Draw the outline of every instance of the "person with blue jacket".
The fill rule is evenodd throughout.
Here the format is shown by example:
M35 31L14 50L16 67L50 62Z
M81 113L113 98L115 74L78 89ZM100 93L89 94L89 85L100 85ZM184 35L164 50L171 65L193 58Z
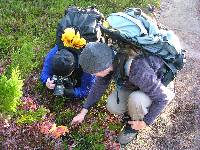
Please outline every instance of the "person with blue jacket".
M69 86L65 86L63 95L67 97L74 98L79 98L81 99L87 96L92 85L94 84L95 80L95 76L82 71L81 67L78 64L78 54L74 53L68 49L62 49L58 51L58 47L56 44L55 47L50 50L47 55L44 62L43 69L42 68L40 79L43 84L49 89L53 90L54 89L56 85L54 80L52 79L53 75L61 76L65 76L69 77L71 82L73 82L73 87Z

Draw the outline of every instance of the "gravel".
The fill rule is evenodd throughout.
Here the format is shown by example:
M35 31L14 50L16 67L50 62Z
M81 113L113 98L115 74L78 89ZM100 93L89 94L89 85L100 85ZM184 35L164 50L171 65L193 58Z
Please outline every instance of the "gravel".
M161 0L161 5L160 9L157 13L158 20L163 24L174 31L180 38L183 49L185 49L188 51L187 56L187 62L184 68L179 72L175 82L176 93L176 97L168 106L165 110L160 116L154 124L141 131L137 139L128 145L127 145L125 149L129 150L133 149L146 150L196 150L200 149L200 111L199 107L200 101L199 102L200 88L200 41L200 0Z

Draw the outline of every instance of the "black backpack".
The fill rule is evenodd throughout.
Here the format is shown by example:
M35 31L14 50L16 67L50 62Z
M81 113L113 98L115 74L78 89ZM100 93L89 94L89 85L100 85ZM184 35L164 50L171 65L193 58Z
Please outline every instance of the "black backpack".
M73 51L73 49L68 47L65 47L62 40L61 39L65 29L67 28L71 28L75 29L75 31L80 33L80 36L84 38L86 41L87 42L93 42L99 40L101 34L99 33L100 31L100 26L103 15L94 7L93 6L85 9L73 6L71 7L70 7L65 10L65 14L58 24L57 28L56 37L56 43L58 46L58 50L65 48L67 48L72 51Z

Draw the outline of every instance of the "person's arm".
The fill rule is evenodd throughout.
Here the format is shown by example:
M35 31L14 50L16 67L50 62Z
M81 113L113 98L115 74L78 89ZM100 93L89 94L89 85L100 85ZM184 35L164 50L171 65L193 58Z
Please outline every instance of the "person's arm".
M81 78L81 86L76 88L74 88L74 96L76 97L83 98L87 96L91 88L91 87L95 82L96 77L93 75L83 72L83 74Z
M56 46L50 50L47 55L44 62L42 71L41 72L40 79L43 84L46 84L47 80L47 79L52 77L52 64L51 66L53 56L55 55L58 49L58 47Z
M157 76L156 72L162 67L163 63L161 59L157 57L153 56L149 56L141 59L139 59L132 63L129 76L129 81L140 88L140 90L147 94L150 98L152 101L152 103L147 114L144 116L143 121L148 125L150 125L160 114L167 104L168 100L170 100L174 97L174 93L166 88L157 77Z
M95 82L90 91L86 101L83 106L83 108L88 109L93 106L96 102L100 100L101 96L103 95L109 84L111 80L112 76L112 74L110 74L106 76L102 78L103 77L97 77Z
M90 91L86 101L83 106L82 110L81 111L78 115L74 117L71 123L71 124L75 124L80 123L84 120L84 118L88 111L90 107L94 105L98 100L100 100L101 97L107 88L109 84L112 77L112 75L110 74L108 75L107 76L103 78L99 77L97 77L95 82Z

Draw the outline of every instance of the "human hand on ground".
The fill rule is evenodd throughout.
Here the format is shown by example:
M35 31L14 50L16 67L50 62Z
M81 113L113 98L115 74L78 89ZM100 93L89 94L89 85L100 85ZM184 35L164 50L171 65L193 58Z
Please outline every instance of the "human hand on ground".
M147 126L145 122L143 121L129 121L127 122L131 125L132 129L139 130L145 128Z
M87 114L88 110L83 108L79 114L73 118L72 123L71 121L71 125L76 125L82 123L84 119L86 114Z
M46 84L47 88L52 89L54 89L55 86L54 81L49 78L48 78L46 82Z

